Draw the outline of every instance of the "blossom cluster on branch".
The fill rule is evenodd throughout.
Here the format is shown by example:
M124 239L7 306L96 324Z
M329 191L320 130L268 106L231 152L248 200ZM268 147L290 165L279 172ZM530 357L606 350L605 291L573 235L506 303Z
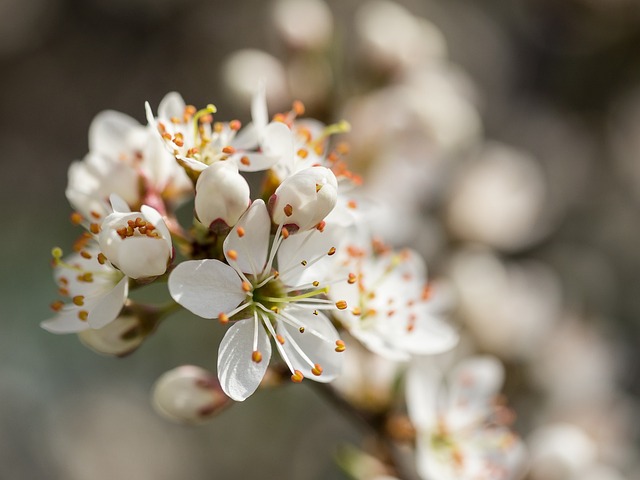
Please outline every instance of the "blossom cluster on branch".
M307 379L326 384L340 377L347 362L358 361L345 353L357 342L373 355L405 364L417 358L447 352L458 343L457 330L445 320L437 286L427 280L425 264L416 251L393 249L372 235L378 205L360 192L361 178L347 167L348 144L331 140L350 128L345 121L330 126L304 116L304 105L295 101L291 110L268 117L264 88L259 88L252 101L252 121L243 127L238 120L219 121L213 104L198 111L175 92L166 95L155 112L146 104L148 124L143 126L122 113L107 111L96 116L89 130L89 153L70 167L66 195L74 210L72 222L84 228L68 256L59 248L53 249L53 269L61 298L51 305L56 314L41 325L51 333L78 333L85 344L102 353L124 355L136 349L170 312L181 306L200 317L219 322L226 331L218 349L217 379L197 367L181 367L160 378L153 402L159 412L178 421L197 423L217 413L232 400L244 401L258 389L267 374L282 378L284 370L294 384ZM418 429L417 444L426 443L453 478L463 472L501 471L508 479L514 456L520 457L519 441L492 417L492 404L500 387L495 360L477 359L448 404L455 414L437 407L440 379L422 373L410 375L409 414ZM128 299L130 291L165 280L173 302L163 306L144 304ZM192 201L194 215L190 225L180 224L175 211ZM244 172L263 172L262 180L250 185ZM427 476L437 463L418 461ZM274 346L280 359L271 358Z

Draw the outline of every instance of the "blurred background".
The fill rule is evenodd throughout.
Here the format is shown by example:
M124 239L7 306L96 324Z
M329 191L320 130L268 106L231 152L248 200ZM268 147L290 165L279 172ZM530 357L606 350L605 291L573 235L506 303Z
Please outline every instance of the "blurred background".
M452 315L471 350L496 354L506 363L509 375L506 391L519 416L518 431L531 442L533 479L578 479L580 467L545 450L550 427L572 428L566 456L583 458L602 469L593 479L637 478L640 363L640 5L637 0L406 0L395 3L348 0L307 1L107 0L0 0L0 136L2 171L0 193L7 221L3 224L0 296L0 478L74 479L346 478L332 460L342 445L362 442L362 433L305 385L260 392L196 430L170 424L152 412L147 396L157 376L174 366L190 363L214 370L221 328L186 313L176 314L134 354L120 360L99 356L84 348L74 335L54 336L39 328L56 296L49 265L52 246L69 247L79 231L68 222L70 210L64 195L69 163L87 154L87 131L92 118L105 108L124 112L144 123L144 101L155 107L166 93L176 89L192 105L215 103L222 118L248 121L249 98L259 76L267 77L270 112L288 110L293 99L304 100L308 114L328 122L346 118L353 126L350 138L354 168L365 176L367 195L390 204L389 216L375 223L379 234L395 244L412 246L426 257L432 276L451 286L457 300ZM563 468L544 470L551 457Z

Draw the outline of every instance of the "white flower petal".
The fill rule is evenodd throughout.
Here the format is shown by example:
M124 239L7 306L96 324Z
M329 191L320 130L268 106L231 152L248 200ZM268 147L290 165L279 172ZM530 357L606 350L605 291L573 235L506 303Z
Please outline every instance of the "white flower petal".
M166 272L168 260L171 258L171 246L162 238L155 238L143 236L135 236L124 239L118 246L117 267L126 275L134 279L154 277L161 275Z
M115 194L111 194L109 198L112 207L114 212L121 213L127 213L131 212L131 211L127 203L119 196Z
M435 428L437 422L438 406L438 399L442 374L437 368L433 366L430 359L422 358L413 360L407 372L406 379L406 399L409 416L413 424L420 430L431 429Z
M332 247L338 247L338 230L325 228L323 232L315 229L291 235L283 241L278 250L277 256L278 268L281 274L280 280L286 285L294 286L315 281L320 281L327 277L328 270L333 264L328 253ZM312 265L308 262L324 254L323 259ZM306 267L302 261L306 261Z
M270 156L263 153L253 152L241 152L233 155L229 160L233 161L237 164L239 171L254 172L266 170L272 167L278 162L280 157L273 155ZM243 162L240 160L244 157L246 157Z
M164 96L159 105L158 110L158 117L165 120L169 120L173 117L182 118L184 114L186 105L182 96L176 92L170 92Z
M242 288L242 282L235 270L227 265L217 260L206 259L197 261L187 261L178 265L169 276L168 285L171 296L177 302L195 314L204 318L215 318L221 313L227 313L242 302L246 296Z
M259 83L257 91L252 97L251 108L252 122L259 133L262 132L267 125L268 121L268 112L266 98L266 82L262 79Z
M360 328L359 329L357 323L348 331L369 350L389 360L399 362L407 362L411 357L407 352L393 344L389 342L387 338L374 330Z
M258 135L258 131L256 127L253 123L249 123L240 130L231 143L234 148L241 150L252 150L257 148L259 139Z
M156 231L160 234L161 238L166 242L170 251L172 247L171 235L161 214L155 209L144 204L141 208L141 213L145 216L146 220L156 227Z
M76 333L90 328L89 324L85 321L80 320L78 317L78 308L73 308L64 309L55 316L40 323L41 327L51 333L58 334Z
M260 143L263 153L268 156L287 162L294 156L294 136L290 129L284 123L278 122L272 122L267 125Z
M417 317L412 331L406 331L403 335L396 338L394 343L399 347L412 354L419 355L430 355L443 353L452 349L458 342L459 336L453 327L441 320L428 314L424 314Z
M452 408L463 407L477 415L484 415L490 407L495 396L499 393L504 381L504 367L497 358L488 355L468 358L459 364L450 375L450 390L449 402Z
M116 111L108 110L99 113L93 120L89 129L89 148L93 153L97 153L113 159L117 159L120 153L126 149L126 140L127 136L131 130L140 126L136 120L126 114Z
M258 199L254 201L225 239L223 247L225 256L228 262L243 273L248 273L257 277L264 269L267 259L271 222L266 206L262 200ZM233 250L237 255L235 260L228 254ZM242 231L242 236L237 233Z
M271 353L271 343L262 325L258 323L257 327L254 319L239 320L228 329L219 347L217 370L218 368L218 377L222 388L226 394L234 400L243 401L256 391L261 381L269 364ZM257 336L258 340L257 350L262 354L262 361L257 363L252 360L253 346L255 328L258 328Z
M338 332L327 317L320 312L315 316L310 310L292 307L287 310L297 321L305 327L305 332L301 334L298 328L282 321L277 322L278 332L284 336L285 342L282 347L294 368L301 371L305 377L319 382L326 383L336 378L341 372L344 358L344 354L335 351L335 342L340 339ZM308 363L293 342L313 364L319 364L322 368L322 374L318 376L314 375L311 370L313 366ZM286 329L286 334L281 332Z
M100 298L89 312L87 322L93 329L101 328L108 324L117 318L128 296L128 278L124 276L116 286L108 293Z

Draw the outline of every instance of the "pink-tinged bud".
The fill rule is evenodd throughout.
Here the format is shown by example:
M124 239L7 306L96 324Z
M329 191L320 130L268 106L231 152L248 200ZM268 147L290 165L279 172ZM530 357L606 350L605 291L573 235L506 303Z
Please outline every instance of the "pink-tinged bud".
M229 227L234 226L250 204L250 188L246 180L239 172L236 164L229 161L220 161L206 168L200 175L196 184L195 211L198 218L205 226L210 227L223 223Z
M162 416L177 423L190 424L196 424L203 423L217 414L225 407L232 403L231 399L224 394L215 375L199 367L186 365L171 370L163 374L155 383L152 395L152 402L155 409Z
M300 171L291 176L286 178L276 190L269 203L273 220L277 224L282 224L289 227L293 226L295 230L305 231L314 227L324 219L335 207L337 200L337 180L332 171L325 167L315 166Z
M107 216L99 229L98 243L102 252L110 263L122 271L126 276L136 279L155 277L164 274L172 257L172 245L170 233L162 217L158 211L148 206L143 205L140 212L123 212L117 211Z

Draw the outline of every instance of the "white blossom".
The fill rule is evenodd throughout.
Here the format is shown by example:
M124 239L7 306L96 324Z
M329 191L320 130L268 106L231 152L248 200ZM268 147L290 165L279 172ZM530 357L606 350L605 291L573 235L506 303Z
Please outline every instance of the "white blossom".
M525 457L524 445L514 433L505 425L511 418L511 413L500 403L498 394L503 382L504 371L500 362L492 356L467 358L450 373L447 384L448 388L444 389L442 374L430 362L414 362L407 373L407 404L409 415L417 430L416 458L418 472L423 480L509 480L519 478Z
M441 318L442 303L432 296L432 287L426 283L425 266L419 255L409 250L395 252L385 248L375 253L350 245L346 250L348 255L344 262L345 268L352 272L351 281L357 284L357 289L344 288L338 285L331 290L330 296L344 298L351 307L336 314L350 332L370 350L391 360L402 361L409 360L410 356L441 353L453 348L459 339L456 331Z
M128 294L128 278L105 261L96 245L92 242L80 251L63 259L55 258L54 276L61 296L70 299L67 303L60 301L54 302L53 307L57 312L55 316L41 323L42 328L53 333L75 333L92 328L97 329L102 328L116 319L123 306Z
M155 277L161 275L165 272L173 254L170 234L160 213L151 207L143 205L140 212L130 212L127 206L116 200L112 197L113 212L105 218L101 226L98 240L100 248L110 263L116 267L126 275L134 279Z
M292 374L292 380L298 382L307 377L320 382L329 382L339 374L344 346L330 320L323 314L321 310L344 308L344 304L322 298L328 289L321 278L315 278L313 266L335 252L331 245L333 239L329 232L316 230L291 236L281 224L278 228L273 243L269 245L271 221L263 200L255 200L224 241L223 251L228 264L210 259L182 262L169 276L169 289L174 300L197 315L206 318L217 318L223 323L233 321L221 343L218 356L218 376L223 390L234 400L243 401L257 389L267 368L271 355L271 337ZM273 269L276 260L278 270Z

